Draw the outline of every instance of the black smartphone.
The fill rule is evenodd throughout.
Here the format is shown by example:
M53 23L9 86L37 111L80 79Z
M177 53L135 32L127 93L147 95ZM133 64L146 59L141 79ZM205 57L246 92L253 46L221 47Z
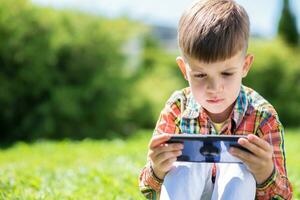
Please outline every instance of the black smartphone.
M211 135L189 134L175 134L177 135L172 135L170 139L165 143L182 143L184 146L182 153L178 158L177 156L177 161L188 162L198 162L221 163L242 163L242 161L236 157L235 157L229 153L230 147L235 147L247 152L251 153L249 150L241 146L238 142L238 138L244 138L248 139L246 135Z

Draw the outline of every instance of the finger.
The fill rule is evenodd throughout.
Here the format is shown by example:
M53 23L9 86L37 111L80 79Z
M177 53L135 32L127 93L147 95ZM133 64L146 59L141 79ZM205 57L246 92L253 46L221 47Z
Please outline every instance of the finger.
M242 161L247 167L249 170L250 171L254 173L261 172L263 168L264 169L267 164L268 163L266 159L263 159L255 156L255 155L248 153L236 148L234 148L232 155L236 157ZM230 148L230 152L232 151Z
M268 152L266 152L266 151L255 144L244 138L240 138L238 141L239 144L250 151L254 154L259 157L267 157Z
M270 144L266 141L253 134L249 134L247 137L249 141L255 144L261 148L267 151L270 151L271 149L271 148Z
M165 134L155 135L154 135L150 141L149 146L150 149L152 149L169 140L172 134L171 134L163 133Z
M259 159L254 155L250 153L244 151L234 147L231 147L230 150L229 150L232 155L238 158L244 162L249 163L259 163Z
M179 143L171 143L173 144L168 144L154 148L153 151L154 151L154 155L157 155L163 152L171 151L175 151L182 150L183 148L183 144Z
M148 157L152 158L150 159L153 160L157 160L156 157L160 154L164 152L181 151L183 148L183 144L179 143L173 143L171 144L167 144L157 147L154 148L149 150L148 153Z
M171 151L167 152L164 152L156 156L153 160L153 163L154 161L156 165L160 164L165 161L172 158L176 158L177 160L177 157L181 155L183 153L180 151Z

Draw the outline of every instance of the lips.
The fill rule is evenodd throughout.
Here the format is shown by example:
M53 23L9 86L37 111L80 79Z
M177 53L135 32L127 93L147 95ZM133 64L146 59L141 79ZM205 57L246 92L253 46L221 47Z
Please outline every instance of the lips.
M214 98L216 99L210 99L206 101L209 103L210 103L214 104L219 103L223 101L224 101L224 99L220 99Z

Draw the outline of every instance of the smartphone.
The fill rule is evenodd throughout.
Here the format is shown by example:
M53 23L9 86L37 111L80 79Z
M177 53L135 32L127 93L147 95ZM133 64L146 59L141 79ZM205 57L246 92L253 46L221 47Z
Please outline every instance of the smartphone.
M238 144L238 138L244 138L248 139L246 135L211 135L189 134L175 134L177 135L172 135L170 139L165 143L182 143L184 146L182 153L178 158L177 156L177 161L186 162L197 162L220 163L242 163L242 161L236 157L235 157L229 153L230 147L234 147L250 153L252 152Z

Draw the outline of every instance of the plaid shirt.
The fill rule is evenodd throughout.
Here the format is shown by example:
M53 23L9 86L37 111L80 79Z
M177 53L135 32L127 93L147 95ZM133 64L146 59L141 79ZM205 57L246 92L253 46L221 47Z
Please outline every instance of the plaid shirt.
M273 160L275 168L271 176L262 184L256 185L256 199L260 200L279 199L292 199L292 187L287 177L284 144L284 132L283 127L274 108L266 100L253 90L245 86L241 86L240 93L236 101L228 122L223 125L220 134L231 135L241 135L254 134L267 141L273 146ZM174 134L186 133L191 134L218 134L208 116L201 106L195 101L191 94L190 88L186 88L180 91L176 91L167 102L165 107L161 113L153 134L169 133ZM139 183L140 189L147 199L159 199L160 190L163 181L156 177L148 161L146 166L143 169L139 177ZM214 178L216 173L216 169L214 166L213 173Z

